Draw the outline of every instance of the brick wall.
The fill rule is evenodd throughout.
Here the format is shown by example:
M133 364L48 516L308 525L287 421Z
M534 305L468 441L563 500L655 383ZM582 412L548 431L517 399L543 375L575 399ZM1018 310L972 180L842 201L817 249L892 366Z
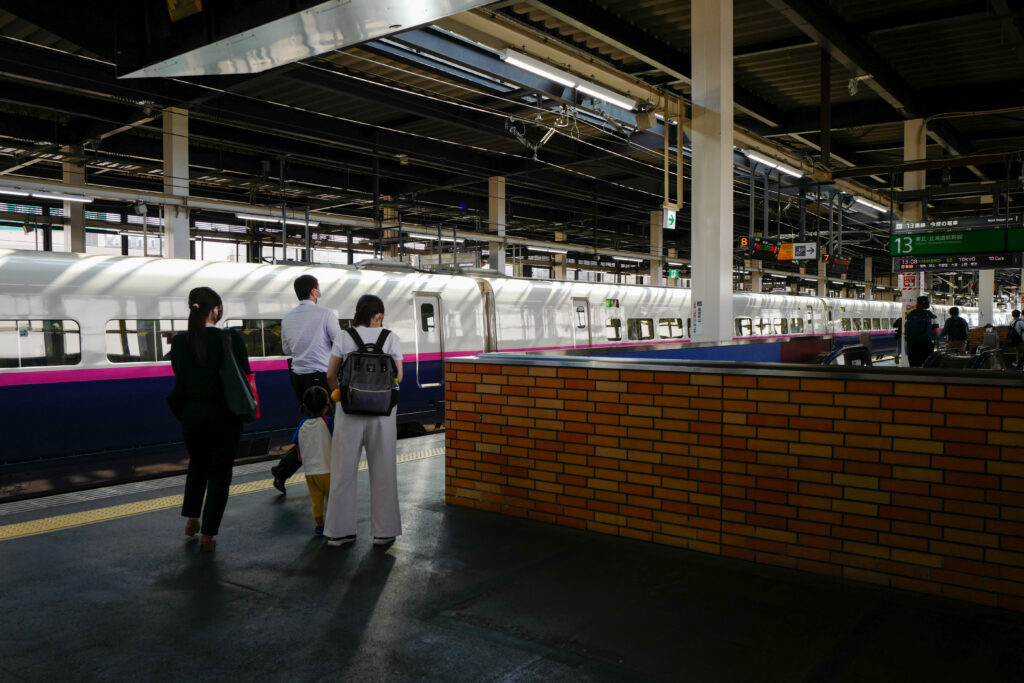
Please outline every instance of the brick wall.
M998 372L951 380L904 372L896 382L865 372L771 370L755 375L715 368L685 368L679 371L554 366L550 360L534 364L453 361L446 365L446 502L568 526L1020 610L1024 607L1024 386Z

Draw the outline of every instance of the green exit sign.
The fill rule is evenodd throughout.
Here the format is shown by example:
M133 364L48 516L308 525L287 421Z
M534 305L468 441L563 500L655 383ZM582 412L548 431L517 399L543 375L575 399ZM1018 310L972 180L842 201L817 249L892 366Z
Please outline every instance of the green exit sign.
M895 235L890 237L890 256L903 256L949 254L963 254L993 252L1003 252L1006 248L1006 230L974 230L970 231Z
M669 278L673 278L674 279L679 277L679 273L678 269L670 269L668 273Z

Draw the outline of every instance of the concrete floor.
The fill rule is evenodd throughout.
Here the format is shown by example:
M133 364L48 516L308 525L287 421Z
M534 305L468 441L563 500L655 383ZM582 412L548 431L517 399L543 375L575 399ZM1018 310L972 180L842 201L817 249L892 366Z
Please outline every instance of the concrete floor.
M405 535L384 552L370 546L366 474L361 472L360 535L354 547L330 549L313 536L305 485L292 485L286 498L271 490L232 497L215 554L200 554L196 542L185 543L177 510L163 510L66 530L0 542L0 681L105 680L289 680L600 681L609 680L740 681L1023 681L1024 615L995 610L517 520L443 505L444 458L432 457L398 466ZM7 515L0 523L23 521L24 515ZM62 515L76 506L49 512Z

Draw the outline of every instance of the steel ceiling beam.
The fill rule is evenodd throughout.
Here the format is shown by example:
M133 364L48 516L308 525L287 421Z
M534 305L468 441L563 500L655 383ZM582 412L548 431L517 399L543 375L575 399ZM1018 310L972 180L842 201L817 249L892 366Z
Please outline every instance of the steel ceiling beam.
M688 51L681 50L636 27L615 14L594 3L581 3L574 0L534 0L532 4L571 26L592 35L626 53L686 83L692 81L691 56ZM738 85L734 85L734 104L742 112L769 125L780 125L785 117L783 111L756 95Z

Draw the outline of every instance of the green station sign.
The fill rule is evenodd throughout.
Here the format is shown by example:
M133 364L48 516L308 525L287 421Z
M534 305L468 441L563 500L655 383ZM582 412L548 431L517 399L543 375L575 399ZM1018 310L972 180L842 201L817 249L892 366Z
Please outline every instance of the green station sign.
M1024 230L1012 230L995 229L987 230L955 231L893 235L890 238L890 256L900 256L983 253L990 252L1004 252L1008 247L1011 251L1024 249ZM1008 234L1020 233L1015 238L1023 245L1015 247L1008 243Z

